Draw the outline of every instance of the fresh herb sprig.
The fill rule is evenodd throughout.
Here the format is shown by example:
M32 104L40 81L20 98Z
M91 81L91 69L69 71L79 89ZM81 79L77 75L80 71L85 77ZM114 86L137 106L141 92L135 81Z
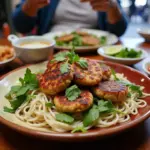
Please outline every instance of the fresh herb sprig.
M88 131L87 130L84 126L79 126L75 128L71 131L71 133L80 132L84 133Z
M73 101L77 99L80 95L81 94L81 90L79 89L77 85L74 85L66 89L65 94L65 95L68 99L69 101Z
M71 116L67 114L63 113L59 113L55 115L57 121L63 122L68 124L72 124L74 122L74 118Z
M30 94L29 91L30 91L34 90L38 88L38 81L36 77L36 74L31 73L31 70L27 68L25 73L24 78L19 78L20 84L21 85L13 86L12 86L10 91L5 97L9 100L11 107L12 108L9 108L5 106L4 109L5 112L14 113L18 107L19 107L26 101L28 101L32 99L33 98Z
M116 112L118 112L115 108L111 101L107 101L95 99L98 100L98 104L97 105L93 105L93 107L86 113L84 118L83 121L83 125L86 127L93 124L93 123L97 121L97 120L100 116L101 115L105 113Z
M68 62L64 62L66 63L61 64L60 69L61 73L63 74L69 72L70 67L69 66Z
M69 52L67 51L62 51L64 52L59 52L59 53L54 55L54 59L51 60L51 64L52 63L55 61L61 62L62 61L66 60L67 59L66 55L67 56Z
M141 89L140 86L133 84L129 82L121 81L117 81L127 86L131 91L131 92L135 92L139 94L139 98L140 97L144 94L143 93ZM128 97L131 97L131 93L128 93Z
M116 72L112 69L111 68L111 72L113 76L115 81L119 82L127 86L128 86L128 88L133 92L137 92L139 95L140 98L143 94L142 95L142 91L140 87L140 86L133 84L129 82L122 81L116 76ZM131 97L131 93L128 93L128 97Z
M118 78L114 69L111 69L111 72L113 76L115 81L119 81L119 78Z
M142 95L142 91L140 87L141 86L139 86L132 84L128 84L130 85L126 85L132 90L130 91L137 92L139 95L140 98L143 94Z
M100 39L100 44L104 45L104 43L105 45L107 41L107 37L105 36L101 36Z
M129 83L124 83L124 82L122 83L127 84L125 85L129 87L128 88L132 91L130 92L134 92L138 93L138 94L140 98L143 94L142 90L141 90L140 86L133 84ZM131 96L131 93L128 95Z
M51 102L48 102L45 104L47 108L50 108L54 106L55 105Z
M125 48L123 49L118 53L112 56L115 56L113 57L124 58L137 58L141 57L142 53L141 49L140 51L136 51L135 49L131 48L132 49L128 48Z
M75 48L73 47L71 51L69 51L61 52L55 55L54 57L55 58L51 60L51 64L52 63L56 61L59 62L63 62L64 60L64 62L62 65L61 63L60 70L62 74L69 72L70 66L70 64L76 63L80 65L80 67L84 69L88 68L88 64L86 60L81 58L74 52Z

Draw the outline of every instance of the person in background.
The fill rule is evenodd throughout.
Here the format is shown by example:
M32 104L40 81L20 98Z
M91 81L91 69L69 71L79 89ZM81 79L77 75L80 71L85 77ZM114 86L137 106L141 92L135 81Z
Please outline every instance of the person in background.
M129 16L131 19L132 15L134 15L136 11L135 1L137 0L131 0L131 4L129 8Z
M22 0L20 4L18 5L13 13L13 23L16 30L21 33L25 34L29 33L36 27L37 31L37 35L41 35L49 32L60 31L64 31L70 29L87 28L98 29L106 31L108 31L117 35L117 36L121 36L125 31L127 27L127 20L125 15L122 9L117 0Z

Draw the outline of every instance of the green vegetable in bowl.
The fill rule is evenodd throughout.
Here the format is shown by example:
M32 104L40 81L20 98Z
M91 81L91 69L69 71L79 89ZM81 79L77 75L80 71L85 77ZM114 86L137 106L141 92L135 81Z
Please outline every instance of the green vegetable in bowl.
M105 36L101 36L100 39L100 43L104 45L104 43L105 45L107 41L107 37Z
M73 41L71 41L72 44L71 46L82 46L82 39L81 39L81 36L80 36L76 34L74 35L74 38ZM69 42L70 43L70 42ZM70 45L70 44L69 45Z
M142 51L140 50L141 51L137 51L132 48L133 49L125 48L123 49L121 49L120 52L117 53L113 55L112 56L120 58L140 58L142 55Z

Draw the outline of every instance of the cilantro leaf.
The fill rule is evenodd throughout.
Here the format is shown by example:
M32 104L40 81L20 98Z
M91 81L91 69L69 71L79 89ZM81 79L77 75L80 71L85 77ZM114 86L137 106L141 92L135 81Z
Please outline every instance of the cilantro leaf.
M64 51L60 52L54 55L54 58L59 57L66 57L68 55L69 51Z
M100 44L106 44L107 40L107 37L105 36L101 36L100 39Z
M123 84L129 87L131 91L136 92L138 93L140 97L143 95L142 91L140 87L140 86L133 84L129 82L121 81L116 81ZM131 93L129 94L128 92L128 97L132 96L131 95Z
M54 55L54 59L51 60L51 63L55 62L53 61L58 61L59 62L63 61L67 59L67 54L70 52L66 51L64 52L59 52L59 53Z
M11 108L9 108L5 106L4 107L4 112L13 113L15 113L15 110Z
M23 78L19 78L19 80L22 86L24 85L24 81Z
M28 94L26 100L28 102L29 102L37 96Z
M141 57L142 53L142 51L137 51L132 48L131 49L127 48L123 48L120 52L114 55L115 57L124 58L137 58Z
M79 34L74 34L74 38L72 42L71 40L72 43L72 46L82 46L83 44L82 45L82 40L81 36L77 35Z
M135 85L131 84L127 86L133 91L138 93L140 97L144 94L142 94L142 89L141 91L140 86Z
M22 105L25 101L27 97L26 95L21 95L23 96L20 96L14 99L9 101L12 108L15 110Z
M58 57L57 58L56 56L55 61L61 62L59 61L64 61L66 58L62 56Z
M76 86L78 85L74 85L66 89L65 94L65 95L68 99L69 101L73 101L77 99L80 95L81 94L81 90Z
M122 58L127 58L128 56L128 50L126 48L120 51L120 52L113 56L117 57Z
M136 92L138 93L140 97L143 95L142 91L140 87L140 86L127 82L121 81L117 81L119 82L127 86L128 86L131 91ZM131 96L131 92L130 95L128 92L128 96Z
M22 86L18 85L16 86L12 86L11 88L11 92L14 93L19 91L21 87Z
M29 87L27 86L22 86L18 91L17 93L16 91L16 95L17 97L25 94L29 89Z
M48 102L44 105L46 105L46 107L52 108L50 107L54 106L54 104L50 102Z
M67 56L68 56L69 60L69 61L72 65L73 63L79 61L80 57L74 52L74 48L70 51L72 52L69 52Z
M137 52L136 58L137 58L141 57L142 53L141 49L140 51Z
M86 60L84 59L79 59L78 64L83 68L88 68L88 64Z
M5 96L6 99L11 100L12 98L13 96L13 98L16 97L16 92L18 92L20 90L21 86L20 85L18 86L12 86L10 92L7 94Z
M112 103L112 101L107 100L109 101L99 100L98 104L97 108L98 107L100 115L104 113L108 113L112 112L115 113L119 113L124 114L124 113L117 109L116 109Z
M85 116L83 120L83 125L86 127L94 123L99 117L99 110L95 108L91 108Z
M38 81L36 77L36 74L32 74L30 69L27 68L25 73L24 78L19 78L19 80L21 84L22 85L12 86L10 92L5 96L9 101L12 108L9 108L11 109L6 109L7 107L3 107L5 108L4 111L5 111L9 112L7 111L13 112L14 111L24 103L25 101L30 100L32 99L30 95L30 98L28 92L31 90L37 89L38 87ZM10 110L12 109L12 111Z
M60 70L62 74L69 72L69 66L68 62L66 62L62 64L61 63Z
M99 113L107 113L113 111L114 107L111 101L109 101L99 100L98 103L98 107Z
M131 93L128 92L127 98L128 96L130 98L131 97Z
M49 61L51 62L49 63L54 63L55 61L55 59L53 59Z
M71 133L80 132L84 133L88 131L82 126L79 126L75 128L71 131Z
M97 102L98 100L98 105L93 105L93 107L88 111L83 120L83 123L85 127L86 127L92 124L99 118L101 114L105 113L114 112L118 112L118 110L116 110L111 101L107 101L101 100L96 99Z
M67 114L64 113L60 113L55 115L57 121L64 122L65 123L72 124L74 122L74 118L71 116Z
M114 69L111 69L111 72L113 76L115 81L119 81L119 78L117 78L116 73Z
M31 84L36 86L34 87L38 87L38 81L36 77L36 74L32 74L30 69L28 68L27 67L26 72L24 76L24 83L27 84Z

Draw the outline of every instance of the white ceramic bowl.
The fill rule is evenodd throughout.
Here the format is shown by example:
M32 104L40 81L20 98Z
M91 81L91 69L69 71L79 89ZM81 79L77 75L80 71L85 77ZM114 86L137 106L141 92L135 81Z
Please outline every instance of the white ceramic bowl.
M10 40L16 52L17 57L19 57L23 62L28 63L35 63L46 60L48 59L49 55L53 53L53 48L55 44L55 41L51 39L52 40L49 40L41 36L30 36L18 38L17 36L13 35L9 35L8 38L9 42ZM38 42L49 43L43 47L30 48L26 48L20 45L26 43L31 43L34 42Z
M103 56L105 60L114 62L126 65L132 65L137 63L147 57L148 55L146 51L142 50L142 56L139 58L119 58L111 56L105 54L105 49L111 47L119 48L120 49L124 48L124 46L122 45L114 45L112 46L108 46L102 47L98 49L98 54L102 56L102 58Z
M150 71L148 71L148 65L150 68L150 58L149 58L145 60L144 59L142 67L145 72L149 75L150 75Z
M150 42L150 28L139 28L138 30L137 28L137 33L141 36L148 42Z

